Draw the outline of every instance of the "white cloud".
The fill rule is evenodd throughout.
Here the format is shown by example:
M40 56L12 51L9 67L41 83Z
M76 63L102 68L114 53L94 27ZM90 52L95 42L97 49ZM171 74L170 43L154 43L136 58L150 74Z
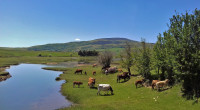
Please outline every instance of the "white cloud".
M80 39L78 38L76 38L75 41L80 41Z

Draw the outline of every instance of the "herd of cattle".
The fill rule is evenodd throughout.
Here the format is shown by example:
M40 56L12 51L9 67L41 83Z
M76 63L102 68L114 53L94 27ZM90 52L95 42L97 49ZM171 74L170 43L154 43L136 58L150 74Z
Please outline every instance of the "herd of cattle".
M137 89L139 84L141 88L143 86L149 87L147 86L151 86L152 89L157 89L158 92L160 89L161 88L168 87L169 80L167 79L163 81L157 80L153 80L152 79L151 84L149 80L142 79L140 80L135 81L135 85ZM105 71L105 74L108 75L108 73L123 72L123 73L122 74L118 74L117 77L117 83L120 82L121 79L124 79L124 82L130 79L130 77L129 72L124 72L121 70L123 69L117 69L117 67L110 67L108 68L102 68L103 71ZM107 91L107 94L109 90L113 96L113 90L110 84L98 84L97 88L98 88L97 96L98 95L100 94L100 91ZM89 77L88 84L89 87L92 88L95 86L95 78ZM79 81L74 81L73 83L73 87L75 87L75 85L78 85L79 88L83 83ZM83 72L83 70L81 69L76 69L76 72L75 70L74 74L78 74L78 73L82 74ZM96 73L96 71L93 71L92 74L95 75ZM94 64L93 63L93 67L95 67L98 65ZM87 74L86 70L84 74L87 75Z

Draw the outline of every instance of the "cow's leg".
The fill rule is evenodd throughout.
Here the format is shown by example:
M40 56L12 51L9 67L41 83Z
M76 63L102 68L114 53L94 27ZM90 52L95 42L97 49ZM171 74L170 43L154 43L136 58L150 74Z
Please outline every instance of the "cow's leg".
M100 95L100 90L98 90L97 95Z
M157 92L159 89L159 88L157 84L156 85Z

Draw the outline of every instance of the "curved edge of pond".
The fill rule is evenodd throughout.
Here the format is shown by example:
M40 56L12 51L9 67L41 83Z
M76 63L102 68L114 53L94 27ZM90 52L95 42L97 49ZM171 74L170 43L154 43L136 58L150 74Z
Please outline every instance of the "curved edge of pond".
M60 89L60 91L58 91L62 94L61 95L65 97L65 99L71 103L70 105L66 107L58 108L58 110L61 109L69 108L73 106L78 105L72 101L71 100L66 97L68 96L63 95L62 88L66 82L66 80L60 79L62 78L58 77L65 72L63 70L49 69L56 66L52 66L51 64L50 68L46 67L40 68L42 69L52 71L58 71L63 73L59 74L60 75L54 79L56 80L54 81L65 81L61 84ZM48 66L49 66L49 65L48 64Z
M0 67L0 73L3 73L1 74L3 75L0 74L0 84L2 81L5 81L12 77L10 73L5 70L10 69L11 66L16 66L22 64L35 64L33 63L19 63L17 64L12 64L8 66L4 66ZM63 95L62 90L61 90L63 85L67 82L66 81L61 79L57 80L56 79L62 74L64 73L60 73L58 77L55 78L55 81L62 81L64 82L60 85L60 89L59 92L65 99L66 100L69 102L69 106L64 106L56 109L60 110L59 109L69 108L75 105L77 105L66 97L68 96ZM40 62L40 65L45 65L47 67L59 67L56 63L55 65L49 64L41 64ZM65 72L63 71L45 69L45 67L40 68L42 69L52 71ZM6 76L7 77L3 79L2 77L1 79L1 76Z

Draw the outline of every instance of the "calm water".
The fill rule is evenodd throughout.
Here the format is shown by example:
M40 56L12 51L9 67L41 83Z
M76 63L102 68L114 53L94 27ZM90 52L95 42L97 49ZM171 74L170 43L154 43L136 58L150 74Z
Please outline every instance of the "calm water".
M34 64L22 64L15 66L11 66L11 68L6 70L13 76L9 79L5 81L1 82L0 83L0 110L52 110L64 107L67 107L71 105L69 101L65 99L65 97L61 95L60 90L61 84L65 82L61 81L55 81L55 78L61 74L61 72L50 71L41 69L42 67L46 67L44 65Z

